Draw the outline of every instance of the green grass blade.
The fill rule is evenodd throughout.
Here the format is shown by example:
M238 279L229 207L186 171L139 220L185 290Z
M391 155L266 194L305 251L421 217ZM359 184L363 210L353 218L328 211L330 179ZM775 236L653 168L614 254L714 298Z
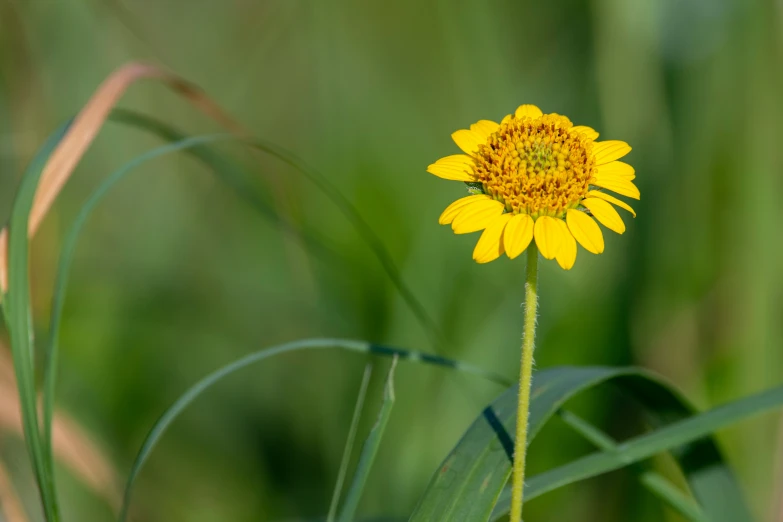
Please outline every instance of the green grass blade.
M394 356L384 389L383 402L377 420L364 444L353 480L338 520L340 522L353 522L358 505L380 445L381 440L388 422L395 399L393 383L393 378L398 358Z
M501 497L510 473L513 444L511 436L515 427L517 389L513 386L485 409L438 468L410 520L415 522L460 521L484 521L497 518L508 512ZM658 426L690 416L692 409L672 387L648 372L636 368L558 367L537 372L534 376L530 417L530 436L532 440L544 424L572 397L595 386L610 381L642 404ZM725 464L712 439L704 439L689 445L674 454L683 470L694 494L704 507L708 519L721 522L739 522L751 519L731 472ZM722 488L720 501L730 507L709 505L704 500L714 488ZM529 486L526 491L526 499L532 499ZM727 518L723 510L736 518Z
M68 122L51 135L38 152L23 176L13 206L9 226L9 272L8 291L3 300L3 308L9 333L19 394L25 440L40 493L46 519L50 522L58 521L60 517L55 486L53 466L47 457L49 453L41 436L38 421L35 374L35 354L30 304L28 259L29 255L28 222L39 180L47 160L70 126Z
M654 471L639 466L635 470L642 485L684 517L693 522L707 522L704 514L699 506L667 479ZM617 442L599 429L578 416L567 410L559 410L558 415L566 424L600 449L607 451L617 451Z
M278 345L252 353L229 364L211 373L196 383L177 399L158 419L148 434L132 466L127 482L119 518L121 522L125 521L133 485L144 464L160 438L172 422L178 417L180 413L205 391L224 378L253 364L277 355L305 350L322 349L338 349L398 358L402 360L438 365L470 373L476 373L473 368L457 362L431 356L419 352L376 345L364 341L341 339L325 339L307 339Z
M531 478L528 490L528 498L533 498L563 486L627 466L666 451L681 447L705 437L718 430L757 414L783 406L783 386L781 386L716 408L674 423L647 434L639 436L618 445L614 451L596 453L579 459L560 467Z
M342 458L334 490L327 517L327 522L334 522L336 516L343 485L349 464L363 406L372 371L372 365L368 364L365 369L359 391Z

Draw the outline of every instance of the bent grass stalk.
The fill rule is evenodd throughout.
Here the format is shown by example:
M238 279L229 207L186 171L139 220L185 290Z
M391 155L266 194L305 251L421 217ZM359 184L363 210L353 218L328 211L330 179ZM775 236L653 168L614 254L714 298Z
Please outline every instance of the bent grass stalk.
M538 250L535 244L531 243L527 250L527 261L525 295L525 312L519 388L517 418L516 435L512 476L512 497L510 522L521 522L524 489L525 469L530 400L537 307L537 278Z

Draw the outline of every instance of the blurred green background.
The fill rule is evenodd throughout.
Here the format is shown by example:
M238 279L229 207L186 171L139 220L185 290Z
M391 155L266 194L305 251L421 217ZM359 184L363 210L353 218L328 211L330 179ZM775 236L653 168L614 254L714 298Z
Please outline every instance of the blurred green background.
M448 135L479 119L499 119L522 103L533 103L629 143L642 197L623 237L608 232L606 253L596 257L581 249L574 269L565 273L553 262L543 262L537 365L640 365L667 375L702 409L783 383L783 256L780 197L783 192L783 5L774 1L709 0L479 1L415 0L391 2L281 0L91 1L0 0L0 205L7 216L23 168L51 130L80 109L107 74L128 60L147 59L192 80L258 135L293 151L330 177L382 239L406 280L449 339L442 353L515 377L518 365L523 293L524 258L478 266L470 258L477 235L457 236L437 224L438 214L465 189L425 173L428 163L458 151ZM362 239L332 203L297 172L234 146L220 148L243 165L260 197L297 226L332 247L332 253L312 250L298 236L281 232L189 156L168 156L130 174L94 213L80 241L64 316L58 405L88 429L123 479L146 433L159 414L192 382L224 363L263 346L310 336L344 336L430 351L435 348ZM342 351L287 355L248 369L199 400L178 420L151 458L134 497L135 520L241 521L294 520L323 515L328 505L365 359ZM367 516L410 514L432 473L482 407L502 391L497 386L445 370L403 362L397 371L397 403L360 510ZM107 174L160 141L135 130L109 123L84 159L33 243L33 291L40 338L45 333L60 242L82 203ZM537 498L526 506L526 520L678 521L627 473L620 471ZM780 414L770 414L721 432L720 439L759 520L783 522L783 434ZM149 81L133 87L120 105L154 115L193 133L213 132L216 127L163 87ZM610 389L590 393L575 408L618 438L642 428L633 407ZM554 419L530 449L533 473L564 462L591 449ZM101 521L111 518L111 508L63 470L66 520ZM0 451L29 507L35 502L19 436L5 432ZM377 360L360 438L374 421L388 360Z

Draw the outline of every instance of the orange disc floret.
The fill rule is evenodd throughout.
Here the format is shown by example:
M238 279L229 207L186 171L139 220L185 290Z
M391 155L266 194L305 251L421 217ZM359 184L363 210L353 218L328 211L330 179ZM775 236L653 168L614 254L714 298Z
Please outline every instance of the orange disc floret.
M504 204L508 212L528 214L535 219L540 216L563 217L569 208L575 208L588 192L596 161L592 154L593 140L584 134L572 131L573 125L568 118L555 114L546 114L539 118L513 118L502 124L488 139L486 143L479 146L474 156L474 172L477 179L482 185L485 193Z

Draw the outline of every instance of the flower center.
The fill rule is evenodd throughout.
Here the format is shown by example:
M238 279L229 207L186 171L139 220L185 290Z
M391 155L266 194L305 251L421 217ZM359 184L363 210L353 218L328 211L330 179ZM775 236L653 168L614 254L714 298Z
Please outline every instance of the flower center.
M567 209L576 207L586 194L595 168L595 160L592 153L592 139L572 130L572 124L568 118L555 114L548 114L538 118L512 118L498 128L478 150L474 155L475 165L474 171L485 192L497 200L503 202L508 212L529 214L535 219L540 216L563 217Z

